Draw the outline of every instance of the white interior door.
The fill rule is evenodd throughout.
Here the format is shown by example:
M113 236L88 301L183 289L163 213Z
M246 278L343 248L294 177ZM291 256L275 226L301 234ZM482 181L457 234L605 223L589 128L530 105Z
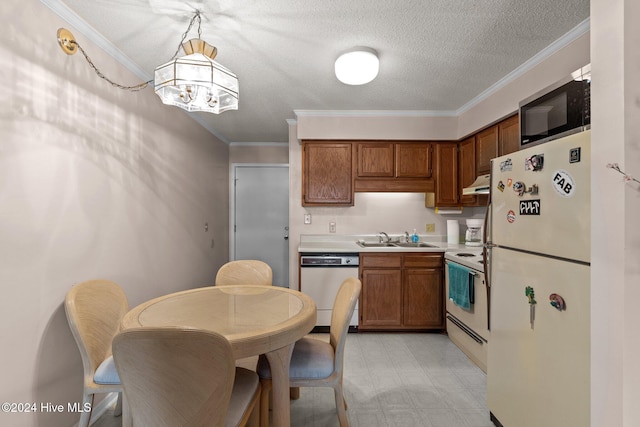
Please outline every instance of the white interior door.
M289 219L288 215L289 189L289 170L288 165L273 164L261 164L243 165L233 165L232 172L233 198L232 202L231 229L232 234L230 255L232 259L256 259L264 261L270 265L273 271L273 285L289 287L288 233Z

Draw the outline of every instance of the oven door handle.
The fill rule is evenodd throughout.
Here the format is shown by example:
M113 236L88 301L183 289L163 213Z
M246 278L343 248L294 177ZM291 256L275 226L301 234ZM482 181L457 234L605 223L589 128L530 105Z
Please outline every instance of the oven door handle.
M453 316L449 314L446 315L447 319L449 320L455 325L459 328L475 341L481 345L484 341L485 342L482 338Z

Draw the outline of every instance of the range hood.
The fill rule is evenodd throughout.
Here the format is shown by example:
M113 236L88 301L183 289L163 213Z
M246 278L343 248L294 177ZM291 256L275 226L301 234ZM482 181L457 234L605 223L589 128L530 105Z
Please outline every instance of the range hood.
M489 194L490 190L490 174L482 175L477 177L476 179L470 186L463 188L462 193L464 195Z

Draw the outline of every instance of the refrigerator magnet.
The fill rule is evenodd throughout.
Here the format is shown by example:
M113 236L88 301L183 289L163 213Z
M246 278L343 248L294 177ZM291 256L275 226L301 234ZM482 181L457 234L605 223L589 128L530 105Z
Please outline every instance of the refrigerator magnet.
M498 183L497 188L499 191L503 192L505 188L505 186L502 180L501 179Z
M575 190L576 186L573 178L570 173L562 169L557 169L552 175L552 185L555 191L560 195L567 198L571 197L575 194Z
M511 158L507 158L507 159L501 162L500 163L499 167L501 172L510 171L512 171L512 162Z
M507 220L510 224L511 223L515 222L516 216L515 212L513 210L509 210L507 214Z
M544 159L544 154L537 154L525 159L525 170L538 171L542 170L543 169Z
M577 147L570 150L570 156L569 163L577 163L581 161L581 147Z

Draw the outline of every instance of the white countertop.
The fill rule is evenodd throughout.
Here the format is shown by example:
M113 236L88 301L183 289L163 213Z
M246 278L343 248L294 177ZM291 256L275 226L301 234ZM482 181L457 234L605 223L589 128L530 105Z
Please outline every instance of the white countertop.
M298 252L303 253L316 253L320 252L333 253L351 253L374 252L441 252L469 250L469 247L462 244L451 244L446 242L446 236L443 240L442 236L420 236L419 241L433 245L436 247L363 247L357 244L357 241L375 242L379 241L377 235L301 235ZM394 241L399 236L391 235Z

